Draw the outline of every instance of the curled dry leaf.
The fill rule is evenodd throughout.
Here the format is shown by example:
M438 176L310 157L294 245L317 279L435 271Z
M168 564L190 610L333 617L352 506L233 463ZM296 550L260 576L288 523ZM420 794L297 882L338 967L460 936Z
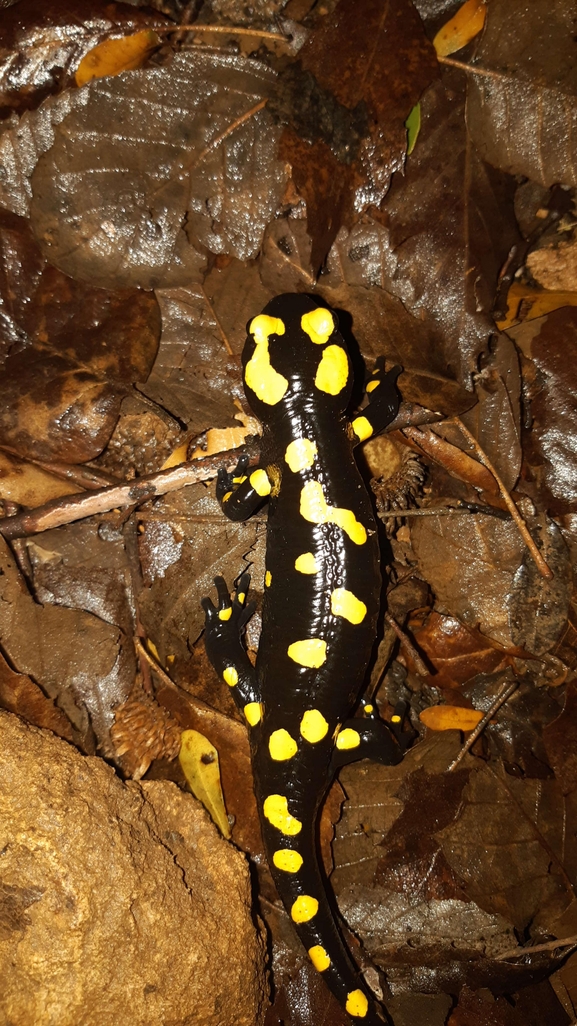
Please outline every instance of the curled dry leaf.
M136 32L140 28L161 23L166 20L160 12L152 13L121 3L102 4L101 0L62 0L52 3L41 0L20 0L10 6L4 2L0 24L0 116L5 116L10 111L19 112L36 107L48 94L58 93L70 80L85 54L102 40L110 36Z
M461 706L437 705L422 711L419 718L429 729L437 731L452 730L459 730L465 732L470 732L476 727L483 717L483 713L472 709L467 709Z
M122 398L134 381L148 377L160 335L160 317L155 297L130 289L111 292L82 285L48 265L39 252L27 224L22 219L3 211L0 215L0 281L2 285L4 315L0 324L0 355L4 357L0 385L0 441L30 457L61 460L70 463L86 461L98 455L112 434Z
M465 0L454 15L437 33L432 41L438 56L446 56L457 51L469 43L483 28L487 11L486 0Z
M198 279L205 262L198 249L250 258L257 254L266 224L279 205L285 178L285 167L275 158L279 131L264 106L275 75L259 62L197 51L175 55L168 65L94 81L76 93L70 112L64 118L54 109L60 123L53 128L53 143L39 160L33 175L32 223L48 259L68 273L101 286L136 284L146 288L182 285Z
M493 0L489 5L485 30L468 78L469 88L467 124L476 148L492 165L513 174L523 175L545 186L561 183L577 185L577 67L574 48L574 8L563 0L533 0L529 10L523 0Z

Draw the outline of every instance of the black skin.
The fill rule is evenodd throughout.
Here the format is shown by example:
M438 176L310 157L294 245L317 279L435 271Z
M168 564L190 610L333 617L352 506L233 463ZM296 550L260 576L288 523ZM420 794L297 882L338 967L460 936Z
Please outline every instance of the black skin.
M241 710L250 703L262 703L262 720L249 728L256 793L265 848L277 889L290 917L293 904L302 894L318 900L318 909L309 920L294 925L307 950L320 944L331 960L321 975L344 1007L351 991L360 991L369 1002L365 1016L352 1015L351 1021L369 1026L382 1026L384 1013L365 984L342 941L319 862L317 850L317 815L336 768L365 757L387 764L398 764L414 734L401 731L405 708L401 703L389 725L377 716L349 718L361 692L375 639L381 589L378 542L371 501L353 458L353 447L358 441L345 414L352 385L350 359L346 384L334 395L315 387L315 376L324 350L331 345L347 350L333 313L334 330L324 343L314 343L301 326L301 317L320 305L305 295L285 294L272 300L262 313L285 323L284 334L272 333L267 341L271 365L288 383L284 396L273 404L263 401L244 380L247 400L264 425L260 465L273 485L269 505L266 566L272 577L264 595L262 632L255 668L250 664L241 638L253 608L246 600L250 577L242 575L232 600L223 578L217 578L218 608L206 598L206 650L218 675L233 667L239 680L230 688ZM244 520L264 501L252 484L244 457L232 475L220 471L216 491L227 517ZM328 507L350 510L367 531L363 544L335 521L311 522L300 513L301 492L307 481L320 482ZM362 413L377 435L395 416L400 402L395 383L401 367L386 374L376 370L371 380L377 382ZM326 641L326 659L317 669L300 665L287 655L293 642L312 638ZM271 824L262 807L270 795L286 796L289 815L302 825L296 834ZM314 441L317 451L312 466L293 472L284 459L288 444L298 437ZM359 624L333 612L330 594L336 589L345 589L366 605L366 613ZM303 713L313 710L321 713L328 726L324 737L310 741L300 734ZM272 732L286 730L297 748L289 757L274 760L268 747ZM272 857L279 849L300 854L303 863L295 873L277 867ZM294 562L300 554L312 552L317 560L317 573L297 572ZM339 729L356 731L354 748L339 748L334 741ZM250 330L243 353L244 372L257 346Z

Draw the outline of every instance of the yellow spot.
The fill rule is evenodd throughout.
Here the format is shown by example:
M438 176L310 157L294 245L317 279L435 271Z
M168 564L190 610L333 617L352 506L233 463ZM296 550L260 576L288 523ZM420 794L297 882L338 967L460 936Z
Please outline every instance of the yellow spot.
M237 477L233 478L233 484L238 485L242 484L247 479L245 474L245 476Z
M299 871L303 863L303 857L296 851L288 849L281 849L274 852L273 857L273 862L276 867L284 872L295 873Z
M380 383L380 379L375 380L369 381L366 387L366 392L369 393L373 391L378 387Z
M305 711L300 724L300 732L303 738L311 743L315 743L323 739L326 735L328 731L328 722L319 710L314 709Z
M244 602L246 598L246 593L242 592L239 592L236 597L239 604L244 604Z
M265 574L265 586L269 587L271 583L272 579L272 575L270 571L268 569Z
M351 728L346 728L338 734L336 741L336 747L341 750L354 749L360 745L361 738L359 733L355 730Z
M314 945L308 950L308 954L311 960L313 965L317 971L322 972L326 970L331 964L328 954L322 945Z
M318 389L332 395L337 395L342 391L348 381L348 358L346 352L341 346L330 345L323 352L315 378L315 384Z
M334 589L331 595L331 610L333 615L345 618L355 625L360 624L366 615L367 609L365 603L360 600L351 592L343 588Z
M294 440L287 447L285 455L285 459L291 470L295 473L309 468L313 465L317 452L317 445L309 439L300 437Z
M319 572L320 568L314 555L312 552L307 552L300 555L295 561L295 569L302 574L315 574Z
M374 708L372 704L367 703L364 707L364 712L368 715L372 714L374 710Z
M283 728L274 731L269 738L269 751L272 759L276 761L282 761L290 759L296 754L298 747L293 737Z
M258 702L252 702L244 706L244 714L250 726L255 726L262 720L263 710L262 704Z
M284 335L285 327L281 319L260 315L253 319L249 326L249 332L253 335L255 343L255 350L253 355L246 365L244 375L246 384L250 387L260 400L269 405L276 405L284 396L288 387L288 380L271 367L269 349L269 338L271 334Z
M271 824L282 833L288 836L295 836L302 830L302 823L288 812L288 806L287 797L275 794L267 797L263 804L263 811L265 816Z
M232 606L218 611L218 616L221 621L226 621L230 619L232 615Z
M238 672L234 667L230 666L224 670L223 674L223 678L230 687L234 687L238 682Z
M352 1016L360 1017L362 1018L366 1016L368 1011L368 1000L364 993L359 989L358 989L348 993L345 1007L347 1012Z
M316 914L318 910L319 903L314 897L307 895L301 895L296 899L291 908L291 917L295 923L301 923L310 921Z
M330 311L325 308L320 307L303 315L301 319L301 325L302 329L309 337L314 344L324 344L333 332L335 326L333 317Z
M266 473L263 469L256 469L250 476L250 483L259 496L265 497L270 494L271 486L269 479Z
M391 722L396 723L400 723L401 721L401 717L398 715L396 714L391 717Z
M224 496L222 500L223 503L228 501L229 499L232 495L233 494L232 491L228 491Z
M355 544L360 545L366 543L367 535L365 527L358 521L351 510L331 506L327 504L320 482L312 480L305 483L301 492L300 503L300 513L303 518L315 524L334 523L342 529Z
M311 668L319 668L326 660L326 644L325 640L313 638L292 643L288 648L288 654L291 659L300 665Z
M368 419L364 416L359 416L352 421L352 427L355 434L361 443L373 434L373 428Z

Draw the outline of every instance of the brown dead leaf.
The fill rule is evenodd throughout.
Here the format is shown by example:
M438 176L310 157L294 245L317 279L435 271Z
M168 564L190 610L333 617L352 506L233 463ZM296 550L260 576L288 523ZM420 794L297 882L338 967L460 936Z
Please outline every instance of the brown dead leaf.
M471 627L479 626L482 633L506 648L518 647L538 656L550 650L565 626L571 593L568 552L559 530L553 522L540 517L529 521L529 527L540 544L542 553L555 573L551 581L540 576L513 522L480 515L467 517L433 516L417 518L412 528L412 541L422 575L431 587L438 601L450 614Z
M50 730L67 741L74 742L82 749L82 739L78 732L74 730L69 719L55 704L54 700L47 697L38 685L33 682L29 676L14 672L5 661L4 657L0 654L0 706L10 712L15 713L33 725ZM94 753L91 745L88 754Z
M480 160L472 147L464 122L464 87L461 76L453 71L429 88L422 100L422 126L417 145L407 163L404 175L395 175L391 188L377 215L383 226L379 250L372 251L372 277L377 277L381 286L396 295L415 318L421 318L431 334L439 338L445 370L466 388L471 388L471 373L476 371L478 359L494 329L492 314L498 275L511 248L519 239L513 208L514 187L510 181Z
M525 456L530 466L539 494L552 513L563 513L577 510L577 441L574 430L577 419L577 364L567 356L577 344L577 308L565 307L549 314L545 317L510 328L509 332L534 367L525 367L525 376L530 388L531 429L524 434Z
M394 0L384 6L379 0L369 0L363 4L363 16L359 17L358 4L353 0L340 0L334 15L315 31L299 53L302 66L313 73L322 86L331 92L343 106L351 110L364 102L370 116L376 120L382 132L389 157L387 169L389 174L402 167L406 145L405 120L422 93L437 73L436 57L416 10L410 0Z
M507 172L524 176L543 185L562 183L569 186L577 184L575 139L577 76L574 48L574 12L571 5L561 1L552 5L546 0L532 0L529 17L523 0L493 0L489 5L485 28L468 81L467 123L475 146L485 160Z
M4 443L31 457L83 463L99 454L113 431L122 397L135 381L148 377L160 335L160 317L155 297L132 289L110 292L81 285L47 264L40 254L25 220L3 211L0 217L0 285L5 313L0 331L0 344L4 357L0 388L0 438Z
M480 630L468 626L456 618L443 615L434 610L429 615L424 626L414 631L414 637L418 647L424 653L435 672L429 679L430 685L442 689L455 690L479 673L491 673L508 664L514 656L520 654L516 649L509 653L481 634ZM459 727L455 725L455 729L473 729Z
M48 258L66 273L104 287L133 284L147 288L186 285L201 278L206 265L205 250L249 259L257 255L266 223L275 214L283 192L286 170L276 156L279 133L264 105L276 77L262 63L198 50L176 54L168 64L93 81L75 93L50 101L52 114L59 121L52 129L53 144L39 159L33 174L32 220L35 232ZM7 192L30 187L5 183ZM51 111L43 109L42 116L47 119ZM119 110L123 129L119 132Z
M487 989L475 992L467 986L461 991L458 1002L447 1021L447 1026L545 1026L569 1026L570 1019L550 984L546 981L519 992L512 1001L503 997L494 998Z

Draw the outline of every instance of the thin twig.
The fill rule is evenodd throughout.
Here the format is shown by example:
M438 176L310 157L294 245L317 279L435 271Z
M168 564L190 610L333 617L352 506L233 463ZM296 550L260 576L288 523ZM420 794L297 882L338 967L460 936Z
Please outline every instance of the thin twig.
M417 650L407 635L402 629L390 613L385 612L385 620L394 631L399 639L402 648L406 655L408 655L415 665L416 670L419 676L425 677L429 677L429 671Z
M447 772L453 771L473 745L499 708L502 706L517 688L520 685L518 679L503 685L492 705L471 733L457 756L448 767Z
M437 55L437 59L440 63L455 67L469 74L480 76L511 83L513 77L511 74L507 74L484 68L480 66L472 65L449 57Z
M577 945L577 935L573 935L565 938L543 943L537 945L526 947L519 947L515 949L511 949L497 956L497 960L503 960L535 953L555 950L560 947L571 947Z
M199 33L218 33L232 35L244 35L266 39L287 44L291 44L291 37L268 31L251 28L251 29L233 26L229 26L193 23L188 25L169 27L155 27L154 30L158 34L168 34L192 32Z
M35 508L23 511L0 519L0 535L7 539L31 535L125 506L139 505L148 500L195 483L215 478L221 465L233 470L241 455L249 455L249 465L255 465L259 459L256 447L246 445L241 448L219 453L205 458L184 463L168 470L141 477L121 485L108 487L90 492L70 495Z
M464 436L473 447L480 462L493 476L499 488L502 497L540 573L545 578L552 578L554 574L544 559L536 545L524 521L499 474L477 440L457 415L448 421L457 425Z
M453 506L431 507L412 509L398 510L387 512L379 512L379 518L383 519L428 516L461 515L485 515L497 517L499 519L510 520L510 514L498 508L473 504L464 505L462 506Z

